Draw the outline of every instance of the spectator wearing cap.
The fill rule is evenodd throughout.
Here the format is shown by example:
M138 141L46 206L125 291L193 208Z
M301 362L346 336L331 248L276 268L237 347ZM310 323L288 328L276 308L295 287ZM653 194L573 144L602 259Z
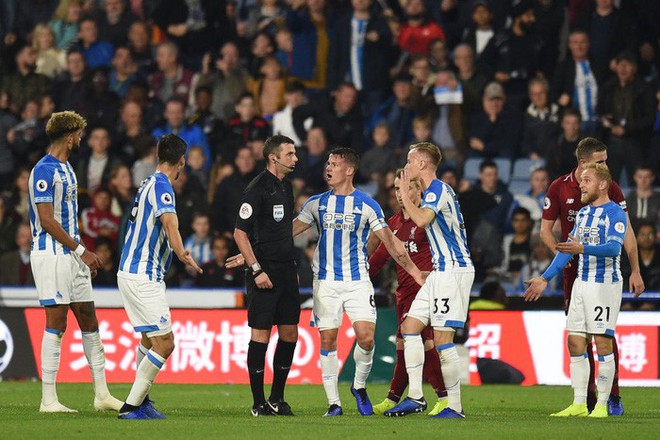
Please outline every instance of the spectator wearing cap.
M335 36L330 46L328 79L329 87L334 89L342 82L347 80L352 81L362 96L369 114L384 100L387 88L387 76L382 73L388 70L393 47L392 35L389 26L382 15L370 13L371 0L353 0L352 5L352 11L338 20L335 30Z
M435 22L428 19L426 6L423 0L410 0L404 5L405 20L402 24L397 37L397 43L401 50L411 55L422 54L429 56L429 46L432 41L436 39L445 40L445 34L441 26Z
M647 86L637 75L637 63L634 55L630 52L622 52L616 59L615 72L617 76L605 84L600 92L598 107L598 113L601 117L605 133L609 159L608 164L614 180L619 180L621 171L625 167L630 184L635 170L646 154L650 139L655 115L656 104L654 96Z
M304 123L308 118L312 118L312 127L318 127L322 128L328 139L330 146L348 146L361 153L364 143L363 117L357 104L357 91L352 83L344 82L332 94L332 99L324 101L318 100L304 104L296 108L293 113L293 124L299 139L305 139L307 130Z
M81 51L85 58L87 66L91 69L99 67L109 67L114 53L114 48L112 44L99 38L98 25L96 19L90 16L82 18L79 24L79 34L78 32L79 41L75 48Z
M590 45L589 34L583 30L574 30L569 34L568 41L569 54L557 67L553 76L551 89L552 97L561 107L567 108L571 107L579 111L581 119L580 131L586 135L592 136L596 135L598 129L597 112L598 88L603 79L596 77L597 72L592 68L593 64L589 58L589 49Z
M512 159L516 157L522 132L522 119L518 110L506 105L506 98L502 86L496 82L492 82L485 87L482 102L482 109L473 114L470 121L469 148L468 156L493 158L498 157L506 157Z
M549 101L549 89L548 82L544 79L535 78L531 80L528 87L530 103L526 110L524 117L524 131L522 143L522 151L523 155L531 159L537 160L545 157L548 150L560 134L559 119L559 106Z
M415 112L412 105L412 76L407 73L401 73L394 78L392 88L393 95L380 105L373 115L367 129L367 134L370 137L374 127L380 122L384 122L388 125L391 135L391 143L397 147L403 146L405 142L412 137L412 122L415 116Z
M484 59L484 61L494 66L494 78L505 86L510 103L520 109L527 100L527 85L529 81L540 73L540 57L542 46L541 42L532 31L535 21L534 4L532 0L521 0L510 9L513 22L510 29L503 30L496 35L494 43L495 49L490 59Z

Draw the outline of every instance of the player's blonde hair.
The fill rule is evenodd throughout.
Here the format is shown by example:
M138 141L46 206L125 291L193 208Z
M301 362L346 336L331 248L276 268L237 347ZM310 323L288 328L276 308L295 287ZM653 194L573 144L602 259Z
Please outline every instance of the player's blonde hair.
M75 112L71 111L65 111L61 112L57 112L52 114L46 125L46 133L52 143L67 135L83 129L87 126L87 121L82 116Z
M438 169L437 168L440 163L442 156L439 148L435 145L429 142L421 142L410 145L410 151L416 150L425 155L434 168Z
M592 162L587 164L583 167L583 171L594 169L596 177L600 180L604 180L607 182L608 188L612 181L612 177L608 167L604 164Z
M418 177L411 177L410 180L411 183L414 183L417 188L420 189L422 188L420 180ZM395 176L396 178L401 179L402 174L404 170L403 168L398 168L395 172Z

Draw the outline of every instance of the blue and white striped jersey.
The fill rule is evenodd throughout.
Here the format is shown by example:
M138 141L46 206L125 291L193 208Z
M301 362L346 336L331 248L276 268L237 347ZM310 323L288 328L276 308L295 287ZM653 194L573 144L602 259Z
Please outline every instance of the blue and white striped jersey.
M174 191L166 175L157 172L143 181L135 199L128 225L125 241L118 270L124 274L132 274L132 278L159 282L163 280L172 260L172 250L169 243L162 223L158 218L165 213L176 213Z
M598 86L594 75L590 67L589 61L585 60L576 63L576 69L573 102L574 106L580 113L583 121L592 121L596 119L596 108L598 92Z
M431 247L433 266L435 270L444 271L448 265L452 268L472 268L473 264L471 258L463 219L459 204L452 187L435 178L423 194L422 207L431 209L435 214L435 219L426 228L427 237Z
M60 243L43 229L38 215L37 204L42 203L51 203L53 207L53 217L76 242L80 242L78 222L77 181L75 173L69 162L61 162L52 155L46 155L37 163L31 172L29 179L29 213L33 239L31 253L35 255L56 255L69 254L71 251Z
M575 225L571 233L582 245L596 245L605 244L610 241L615 241L623 245L627 226L627 216L619 204L611 201L603 205L596 207L589 205L582 208L576 216ZM612 283L622 280L620 268L620 254L615 257L602 257L591 255L580 254L577 278L583 281L590 281L598 283Z
M333 190L312 197L306 202L297 218L301 222L308 224L316 223L319 234L318 244L314 256L312 267L316 280L350 281L369 280L368 267L368 258L366 246L370 231L376 231L382 228L388 227L381 208L371 197L360 190L356 190L349 195L335 195Z
M207 237L202 239L199 239L193 234L184 241L184 248L189 251L194 260L200 265L204 264L212 260L213 260L212 248L211 243L212 242L211 237Z

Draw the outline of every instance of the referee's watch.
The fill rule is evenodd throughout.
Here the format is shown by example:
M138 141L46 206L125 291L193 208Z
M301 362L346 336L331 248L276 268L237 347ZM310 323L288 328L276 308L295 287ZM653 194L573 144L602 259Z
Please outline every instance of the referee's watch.
M254 261L256 262L254 263L250 266L252 271L252 275L255 277L259 275L263 271L258 261Z

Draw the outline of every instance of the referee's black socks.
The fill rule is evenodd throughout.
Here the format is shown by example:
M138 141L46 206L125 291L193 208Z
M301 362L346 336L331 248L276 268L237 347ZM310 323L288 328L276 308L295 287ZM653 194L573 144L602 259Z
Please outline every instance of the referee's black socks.
M296 342L287 342L279 338L273 360L273 381L270 398L268 399L272 402L276 402L283 399L284 395L284 390L286 382L291 366L296 346Z
M265 359L268 344L250 340L247 356L247 362L251 389L254 403L253 408L265 402L264 387L264 381Z

